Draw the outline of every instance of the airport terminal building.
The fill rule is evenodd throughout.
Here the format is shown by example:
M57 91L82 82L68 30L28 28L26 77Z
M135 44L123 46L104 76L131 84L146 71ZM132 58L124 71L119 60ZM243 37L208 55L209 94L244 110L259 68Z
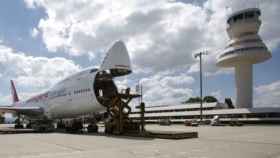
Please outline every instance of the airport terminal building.
M217 117L223 122L237 121L249 123L280 123L280 108L272 107L253 107L253 65L259 63L263 62L271 58L271 53L258 34L261 24L261 18L260 20L261 12L259 8L249 8L232 13L228 18L226 30L230 40L229 40L227 45L221 53L217 61L217 66L222 67L233 67L235 70L236 96L236 105L219 103L204 103L202 110L203 111L202 116L205 121ZM184 122L187 120L200 119L200 104L185 104L181 105L161 106L153 106L145 108L145 119L148 122L157 122L161 119L168 119L172 122ZM139 119L140 115L138 110L136 110L129 116L134 119Z
M223 103L216 102L212 103L203 103L203 111L202 115L204 120L211 120L214 116L218 116L221 122L239 121L245 123L280 123L280 108L273 107L261 108L229 108ZM145 112L144 117L147 123L158 123L162 119L169 119L173 123L184 123L185 121L196 120L200 120L200 106L199 102L194 104L171 105L151 106L145 108ZM130 118L137 120L140 119L140 110L135 108L130 115Z

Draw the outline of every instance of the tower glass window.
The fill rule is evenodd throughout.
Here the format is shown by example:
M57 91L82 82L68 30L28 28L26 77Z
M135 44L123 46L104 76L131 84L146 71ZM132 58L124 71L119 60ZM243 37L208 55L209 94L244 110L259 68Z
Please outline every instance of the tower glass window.
M249 19L254 18L254 12L249 12L245 13L245 19Z
M235 16L234 15L233 20L234 22L239 21L243 19L243 14L239 14Z

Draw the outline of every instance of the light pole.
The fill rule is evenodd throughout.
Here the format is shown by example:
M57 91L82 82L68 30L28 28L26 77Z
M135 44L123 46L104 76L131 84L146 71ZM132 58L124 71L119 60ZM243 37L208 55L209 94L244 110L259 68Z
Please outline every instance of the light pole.
M207 55L208 53L207 51L203 51L203 52L196 53L194 56L195 58L199 57L200 63L200 121L201 123L203 119L202 115L203 115L202 111L203 105L203 89L202 74L202 55Z

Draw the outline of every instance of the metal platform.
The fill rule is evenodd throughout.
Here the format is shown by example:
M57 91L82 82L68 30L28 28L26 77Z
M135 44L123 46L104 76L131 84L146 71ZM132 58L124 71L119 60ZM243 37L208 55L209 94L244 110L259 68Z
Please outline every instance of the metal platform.
M108 135L117 136L124 136L137 137L150 138L169 139L183 139L198 138L198 132L184 132L166 131L145 131L147 132L139 133L125 133L121 135L117 135L111 134ZM32 129L24 129L6 128L0 128L0 134L15 134L30 133L34 133L36 132ZM96 135L104 136L105 134L100 133L96 133ZM56 134L56 132L61 133L65 133L60 131L55 131Z
M153 138L168 139L185 139L194 138L198 138L198 132L183 132L167 131L152 131L150 132L146 132L146 136L149 137Z
M17 129L10 127L6 127L8 128L0 128L0 134L12 134L27 133L32 133L36 132L32 129Z
M147 138L151 138L168 139L185 139L198 138L198 132L185 132L169 131L144 131L146 132L134 133L125 133L121 136L139 137Z

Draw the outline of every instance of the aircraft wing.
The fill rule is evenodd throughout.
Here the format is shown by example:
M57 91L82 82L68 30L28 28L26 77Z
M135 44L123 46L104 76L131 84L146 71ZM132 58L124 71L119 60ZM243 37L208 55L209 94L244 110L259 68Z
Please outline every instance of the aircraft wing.
M29 115L34 114L39 114L43 112L41 108L40 107L32 106L23 106L25 107L19 106L0 106L0 112L8 112L12 113L27 114L25 115L31 114Z

